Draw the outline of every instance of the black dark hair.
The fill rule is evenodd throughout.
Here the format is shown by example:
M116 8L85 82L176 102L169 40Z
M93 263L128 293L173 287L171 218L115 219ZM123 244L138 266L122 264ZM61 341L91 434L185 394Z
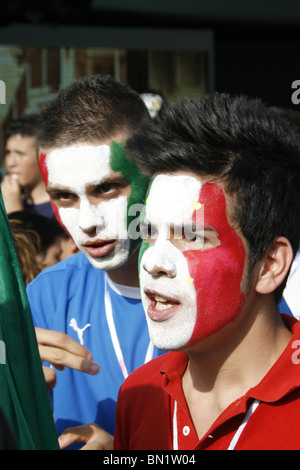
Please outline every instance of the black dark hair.
M280 118L284 120L287 124L295 139L300 149L300 111L296 109L286 108L276 107L272 107L271 110L278 114Z
M45 254L50 246L55 242L58 237L63 237L65 232L56 219L46 217L34 212L23 210L10 213L8 216L11 226L14 229L26 231L26 232L30 237L33 244L37 252Z
M259 100L246 97L215 93L199 100L181 99L176 104L167 103L162 111L156 124L151 122L144 124L127 142L126 150L148 175L181 170L190 170L201 176L209 176L224 183L226 191L234 198L234 218L249 245L250 253L250 270L272 244L277 237L284 236L290 241L295 255L299 247L300 235L300 154L296 142L285 123ZM285 282L276 290L275 299L280 300Z
M36 137L40 121L40 114L28 114L30 115L25 115L11 120L5 134L6 139L14 135L20 134L20 135L28 137Z
M95 143L115 136L120 133L131 133L140 123L144 119L150 118L147 108L137 92L107 75L99 74L80 78L74 81L46 106L42 113L42 121L39 130L38 141L40 147L49 148L88 142Z

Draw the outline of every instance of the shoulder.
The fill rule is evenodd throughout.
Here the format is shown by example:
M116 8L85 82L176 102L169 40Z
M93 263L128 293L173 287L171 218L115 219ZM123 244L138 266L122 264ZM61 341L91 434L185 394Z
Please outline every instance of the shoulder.
M84 254L78 253L44 270L32 281L28 285L29 289L32 286L45 280L49 281L50 278L53 278L57 280L62 277L76 275L76 273L89 273L94 274L98 276L103 276L102 272L93 267Z
M76 296L89 285L91 289L99 288L104 278L104 272L93 267L86 257L82 253L78 253L44 270L32 281L27 285L26 290L29 299L32 303L33 298L40 298L43 303L47 302L47 295L50 295L52 300L53 301L62 295L66 297L71 296Z

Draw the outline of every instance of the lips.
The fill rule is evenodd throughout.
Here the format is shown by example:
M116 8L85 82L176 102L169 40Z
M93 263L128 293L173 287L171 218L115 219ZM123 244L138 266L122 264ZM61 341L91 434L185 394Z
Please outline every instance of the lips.
M145 289L144 292L148 299L149 303L147 313L150 319L154 321L162 321L167 319L171 315L177 311L181 303L174 297L167 297L161 293L157 291L149 289Z
M86 252L91 256L94 258L100 258L105 256L113 250L117 243L117 240L97 240L95 241L86 243L83 247Z

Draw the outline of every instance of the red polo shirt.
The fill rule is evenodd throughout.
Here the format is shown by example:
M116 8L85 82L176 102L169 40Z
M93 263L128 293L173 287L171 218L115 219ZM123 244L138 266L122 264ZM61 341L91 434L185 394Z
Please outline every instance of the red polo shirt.
M183 352L172 352L155 359L133 372L122 385L119 395L117 407L117 418L114 448L118 450L173 450L173 429L178 436L178 450L226 450L244 420L247 411L254 400L259 400L259 404L243 429L234 448L238 450L300 449L300 322L288 316L284 316L284 321L293 334L291 341L277 361L258 385L252 388L243 396L236 400L222 412L203 438L199 441L182 391L181 380L187 365L187 355ZM174 404L176 400L177 406L177 419L174 421Z

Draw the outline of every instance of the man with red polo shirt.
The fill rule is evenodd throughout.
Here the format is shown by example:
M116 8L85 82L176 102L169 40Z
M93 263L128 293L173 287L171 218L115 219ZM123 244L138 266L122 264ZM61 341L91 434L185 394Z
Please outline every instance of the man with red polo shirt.
M135 370L123 384L119 393L114 448L119 450L260 449L300 449L300 325L294 318L280 315L278 305L293 258L300 245L300 156L296 144L283 122L257 100L244 97L231 97L225 94L215 94L196 101L184 99L175 104L166 105L155 127L151 122L129 140L127 150L145 172L153 177L150 187L141 228L144 240L140 253L140 277L142 297L151 339L158 348L172 351Z

